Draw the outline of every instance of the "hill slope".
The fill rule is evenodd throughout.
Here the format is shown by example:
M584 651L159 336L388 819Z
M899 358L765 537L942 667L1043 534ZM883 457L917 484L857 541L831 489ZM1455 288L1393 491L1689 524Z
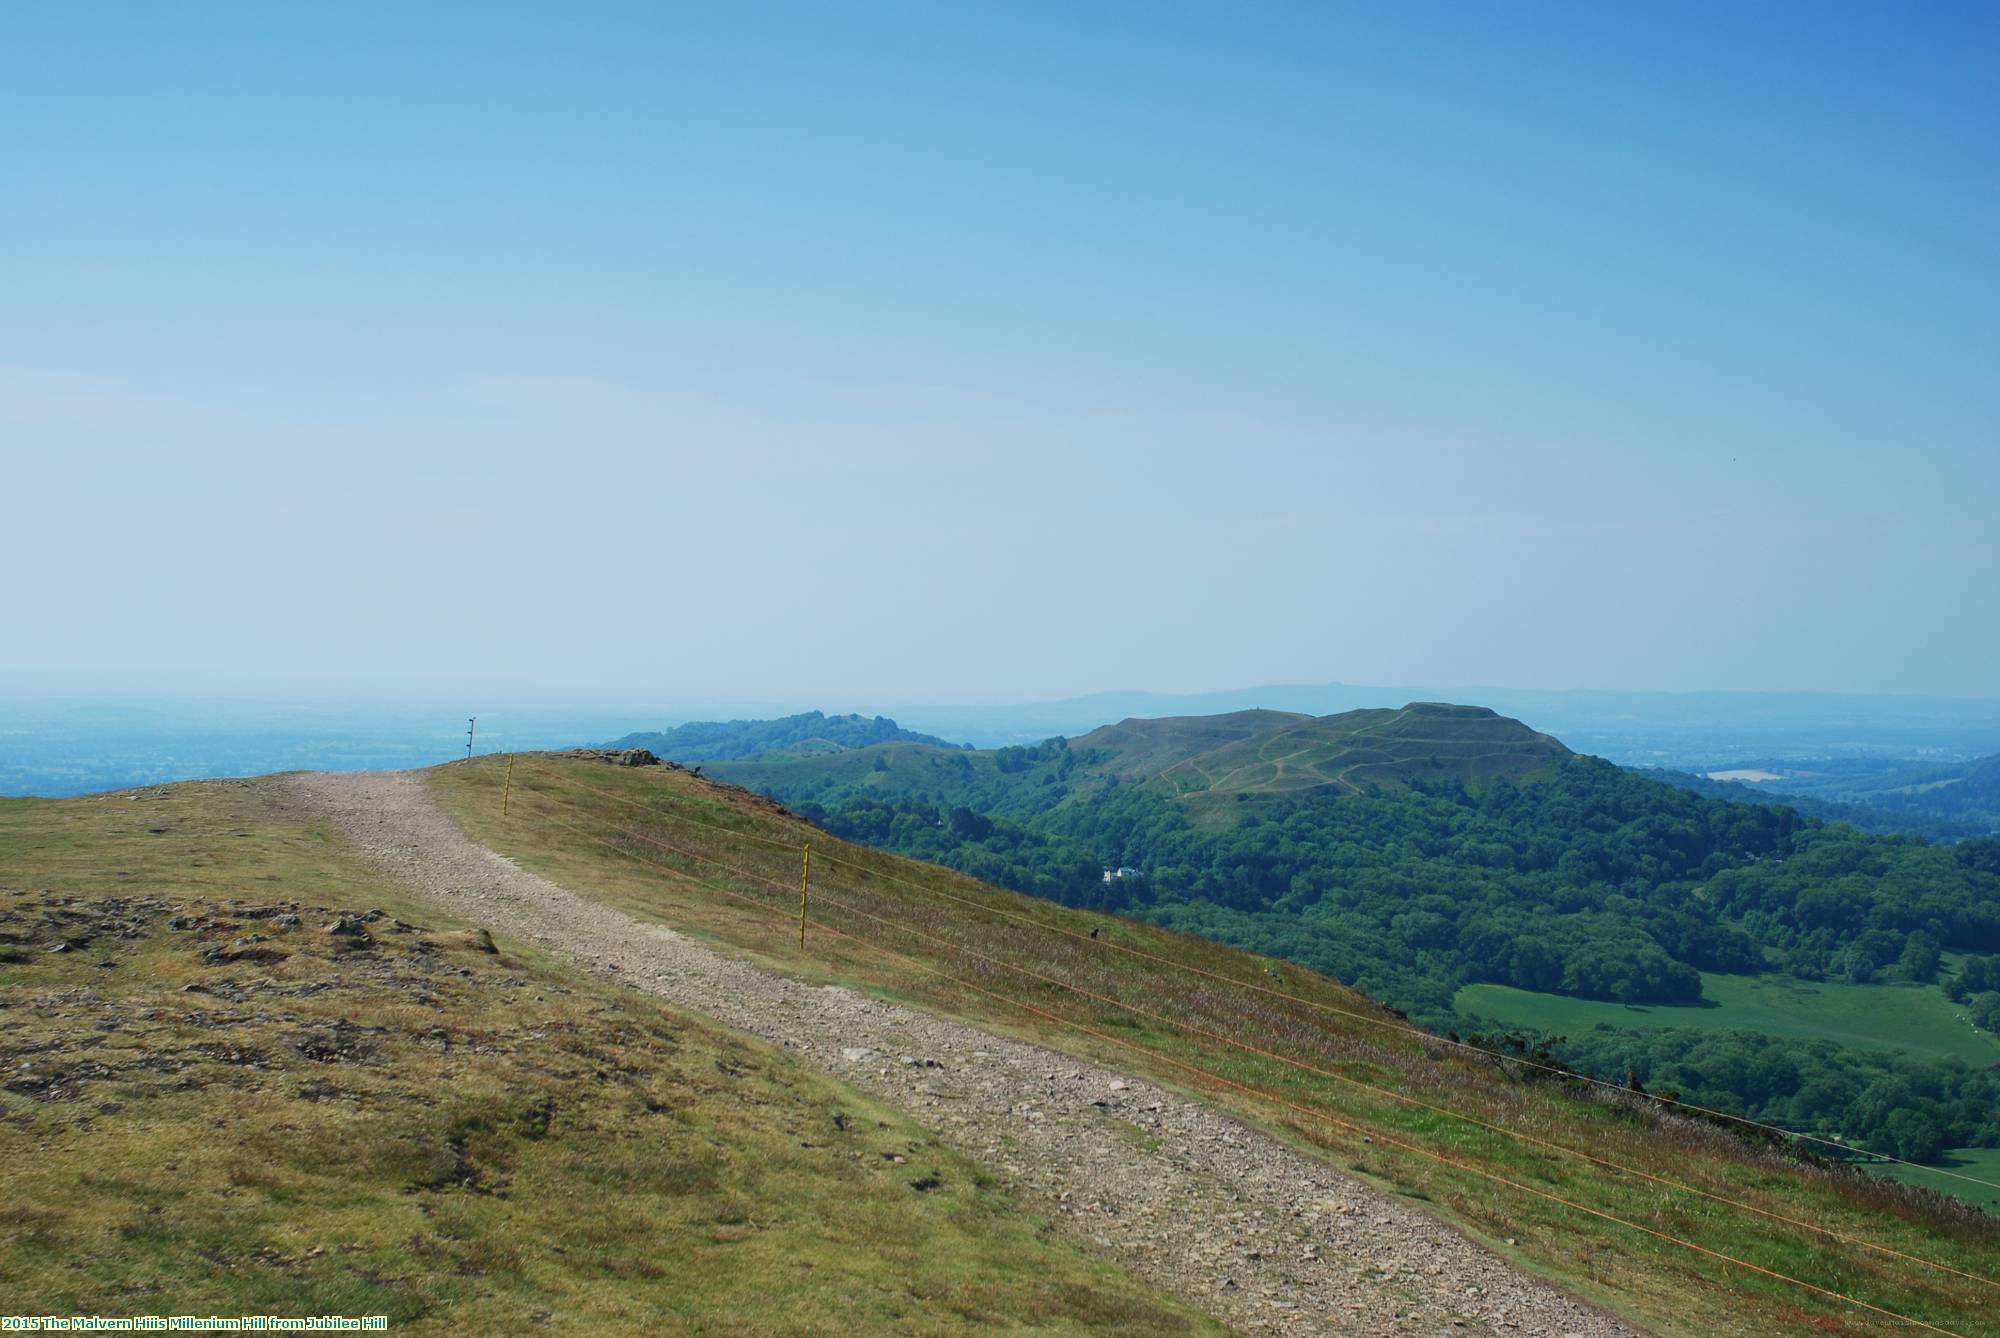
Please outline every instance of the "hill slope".
M1582 1338L1633 1338L1631 1330L1514 1271L1418 1210L1130 1073L884 1000L879 992L788 978L681 935L663 933L628 886L589 879L590 896L493 857L442 814L419 775L302 776L300 787L369 860L439 904L472 906L532 944L771 1041L894 1104L960 1150L997 1159L993 1170L1064 1233L1227 1322L1292 1338L1317 1338L1342 1305L1365 1314L1400 1313L1407 1328L1441 1331L1499 1308ZM1217 1185L1226 1185L1238 1216L1262 1218L1260 1248L1231 1261L1239 1286L1222 1286L1201 1256L1214 1248ZM848 906L844 892L834 900L837 850L822 843L821 917L805 929L819 951L860 946L834 934L824 917ZM1346 1208L1338 1227L1301 1220L1331 1200ZM719 885L709 895L753 914L761 904ZM544 807L553 796L524 786L517 798L527 807ZM577 812L571 830L591 834L594 826ZM911 1167L922 1189L937 1173ZM789 910L774 917L787 932L795 928Z
M1353 794L1449 778L1472 789L1498 777L1521 783L1547 771L1570 752L1556 740L1485 708L1435 703L1412 703L1398 710L1359 710L1327 717L1273 721L1265 727L1194 752L1162 745L1178 721L1128 722L1086 735L1072 745L1080 750L1108 749L1117 759L1112 772L1127 780L1149 775L1144 766L1129 766L1129 759L1163 760L1178 751L1181 758L1152 772L1177 795L1201 794L1210 802L1295 795L1322 789Z
M1990 1285L1881 1252L1881 1244L1989 1278L1999 1263L1993 1226L1935 1198L1914 1198L1840 1168L1814 1166L1675 1119L1648 1101L1551 1082L1478 1051L1429 1039L1325 976L1149 926L1066 909L830 838L766 801L667 769L616 769L581 761L522 759L502 813L506 768L486 761L433 772L436 793L472 834L553 881L816 981L844 981L1189 1089L1431 1203L1508 1252L1606 1295L1679 1331L1725 1334L1888 1330L1889 1320L1674 1243L1699 1237L1705 1248L1787 1274L1837 1278L1843 1292L1961 1333L1980 1331L1990 1310ZM801 844L812 844L811 917L799 942ZM1268 1255L1270 1246L1223 1216L1217 1229Z
M0 1264L9 1310L60 1314L387 1315L395 1332L1072 1333L1216 1332L1210 1321L1053 1237L983 1173L897 1112L763 1044L566 969L415 903L343 852L280 782L200 782L57 802L0 802Z
M1992 1051L1937 987L1975 978L2000 950L2000 870L1979 841L1948 849L1821 824L1782 806L1723 802L1572 754L1550 738L1479 708L1419 705L1314 719L1271 712L1119 723L1073 741L965 754L896 744L827 758L767 758L717 765L718 773L775 796L833 831L1072 905L1111 910L1289 957L1342 978L1444 1030L1520 1026L1560 1012L1477 984L1625 1006L1701 1007L1706 979L1766 973L1865 987L1913 983L1967 1045ZM1916 1157L2000 1141L1983 1103L2000 1095L2000 1078L1986 1068L1952 1069L1937 1058L1952 1049L1912 1043L1903 1057L1796 1041L1808 1019L1771 1032L1768 1010L1744 1009L1657 1034L1662 1015L1609 1038L1575 1036L1565 1052L1603 1072L1703 1095L1702 1099ZM1876 1099L1902 1083L1920 1094L1905 1102ZM1765 1081L1781 1059L1797 1081ZM1718 1056L1716 1029L1731 1032Z

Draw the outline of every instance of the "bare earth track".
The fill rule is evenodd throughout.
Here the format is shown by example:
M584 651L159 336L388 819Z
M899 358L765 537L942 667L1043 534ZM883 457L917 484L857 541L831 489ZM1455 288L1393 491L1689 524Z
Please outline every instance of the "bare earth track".
M292 778L303 798L383 873L450 913L780 1045L852 1085L887 1100L995 1172L1072 1239L1240 1329L1281 1334L1427 1334L1628 1335L1641 1332L1511 1265L1421 1210L1190 1099L1108 1069L840 987L819 987L776 976L533 875L467 837L430 799L419 773L320 773Z

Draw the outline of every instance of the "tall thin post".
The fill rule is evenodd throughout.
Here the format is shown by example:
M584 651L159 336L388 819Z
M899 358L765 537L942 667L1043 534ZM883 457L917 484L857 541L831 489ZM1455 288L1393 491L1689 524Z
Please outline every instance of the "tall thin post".
M468 717L468 741L466 747L466 756L469 761L473 754L474 729L476 725L476 717Z
M503 791L503 817L507 816L511 789L511 778L514 765L514 756L510 752Z
M810 873L810 845L806 844L803 849L801 884L801 896L799 920L799 947L804 950L809 897Z

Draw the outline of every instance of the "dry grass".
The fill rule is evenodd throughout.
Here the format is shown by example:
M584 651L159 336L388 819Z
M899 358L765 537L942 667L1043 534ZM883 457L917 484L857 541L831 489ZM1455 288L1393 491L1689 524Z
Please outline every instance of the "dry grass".
M398 1331L786 1334L891 1331L921 1334L1217 1332L1215 1325L1056 1241L981 1173L898 1115L754 1042L567 973L401 903L300 819L271 784L208 783L0 810L0 1311L11 1313L387 1314ZM343 914L362 926L361 936L325 932ZM912 1166L938 1183L917 1191Z
M2000 1290L1890 1253L1932 1260L1989 1279L2000 1275L2000 1236L1993 1221L1950 1200L1749 1144L1727 1131L1517 1073L1380 1024L1398 1020L1336 983L1300 968L1128 921L1076 912L985 886L959 875L834 840L756 798L670 771L630 771L536 757L517 766L508 818L499 815L502 765L490 760L434 772L437 794L475 835L550 877L802 977L851 982L1197 1090L1408 1194L1423 1198L1522 1261L1670 1331L1710 1333L1869 1332L1903 1325L1536 1195L1539 1190L1963 1334L1993 1332ZM768 841L814 843L814 922L866 942L815 932L802 955L796 941L798 854ZM1106 949L1127 945L1213 974L1204 977ZM1305 1004L1243 987L1278 985ZM1397 1142L1465 1164L1449 1166Z

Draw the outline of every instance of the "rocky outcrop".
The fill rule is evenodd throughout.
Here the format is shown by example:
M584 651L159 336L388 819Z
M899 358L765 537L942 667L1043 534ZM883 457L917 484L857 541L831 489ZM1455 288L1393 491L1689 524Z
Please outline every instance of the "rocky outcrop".
M662 761L656 754L645 748L609 749L592 748L578 748L565 751L561 756L606 762L612 765L627 767L644 767L665 766L678 770L678 764Z

